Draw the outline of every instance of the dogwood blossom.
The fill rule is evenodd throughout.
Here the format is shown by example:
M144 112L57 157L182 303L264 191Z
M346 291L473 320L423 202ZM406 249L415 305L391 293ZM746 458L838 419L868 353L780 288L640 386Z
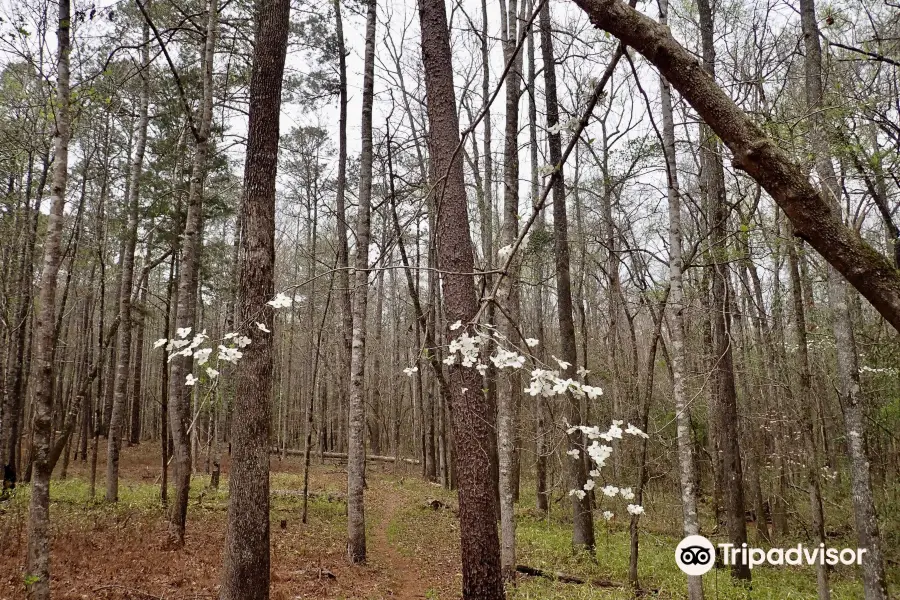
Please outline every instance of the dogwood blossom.
M528 347L535 347L539 345L539 340L535 338L527 338L526 337L525 342Z
M258 322L258 320L255 324L259 330L260 330L266 333L271 333L271 332L264 323Z
M633 500L635 496L631 488L621 488L620 493L621 497L625 500Z
M411 377L418 372L418 367L416 366L411 366L413 367L408 367L402 370L406 376Z
M616 496L619 492L619 488L615 486L611 485L607 485L600 489L605 496L612 497Z
M645 512L643 507L639 505L629 504L626 508L629 513L633 515L639 515Z
M152 348L157 349L167 344L169 340L165 338L159 338L154 344Z
M193 386L198 380L193 374L189 374L186 376L185 385L188 386Z
M187 327L185 328L178 328L176 332L178 337L183 339L187 337L191 333L192 329L191 327Z
M609 521L610 520L614 517L614 513L608 510L603 512L603 516L605 520Z
M567 451L567 455L571 456L574 459L578 459L580 456L580 450L576 448L577 449L571 449Z
M216 379L220 372L210 367L207 367L206 370L207 375L212 379Z
M227 347L223 345L219 345L218 349L219 351L218 358L226 362L235 363L243 356L242 352L236 348Z
M644 432L630 423L629 423L625 433L632 435L641 437L645 439L649 439L649 435Z
M588 479L586 483L584 484L583 489L586 491L590 491L595 488L595 483L593 479Z
M292 300L291 298L282 293L277 293L275 297L271 300L266 303L276 309L285 308L291 306Z
M457 321L449 326L449 330L451 331L455 331L459 329L462 325L462 324L461 320L457 320Z
M572 496L572 495L576 496L579 500L583 500L585 498L586 494L583 490L577 489L573 490L570 490L569 495Z
M513 249L513 245L506 245L498 249L498 258L503 261L507 260L512 253Z
M194 357L197 361L198 365L204 365L208 360L212 352L212 348L202 348L194 351Z

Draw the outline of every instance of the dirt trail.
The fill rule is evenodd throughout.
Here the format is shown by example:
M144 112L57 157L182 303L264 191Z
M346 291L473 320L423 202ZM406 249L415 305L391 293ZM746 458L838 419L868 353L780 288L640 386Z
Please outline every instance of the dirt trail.
M399 503L393 498L391 490L384 487L384 483L379 482L378 499L378 509L379 519L378 524L374 531L373 548L375 554L388 572L391 579L395 584L390 597L406 600L423 599L425 596L420 568L413 560L403 555L389 540L389 528L397 512Z

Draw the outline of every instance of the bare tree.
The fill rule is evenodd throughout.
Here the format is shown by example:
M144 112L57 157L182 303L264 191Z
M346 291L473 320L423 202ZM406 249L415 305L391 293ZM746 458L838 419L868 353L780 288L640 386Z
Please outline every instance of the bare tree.
M54 338L56 310L57 281L61 260L61 244L68 177L68 149L71 133L70 90L71 13L69 0L60 0L58 6L56 104L50 212L48 216L39 294L39 308L34 325L36 349L34 359L35 390L33 404L32 441L32 480L28 519L28 541L26 571L26 591L28 600L50 600L50 478L53 466L50 462L54 389L54 376L53 359L56 340Z
M353 563L363 563L366 559L366 547L364 505L365 465L365 379L366 323L368 296L369 256L373 160L372 125L372 115L374 95L375 36L377 16L377 0L367 0L366 36L361 133L362 147L360 162L360 181L356 236L357 242L353 304L353 328L350 369L348 464L348 558Z

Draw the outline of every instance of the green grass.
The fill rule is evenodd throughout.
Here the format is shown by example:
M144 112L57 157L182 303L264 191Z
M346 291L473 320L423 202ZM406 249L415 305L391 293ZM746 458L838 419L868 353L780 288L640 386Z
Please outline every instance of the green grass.
M550 571L560 571L589 580L604 580L622 584L623 588L615 589L559 583L539 578L528 578L511 591L510 598L517 600L536 598L567 600L632 598L633 594L627 588L630 545L628 530L623 527L608 527L604 521L596 524L597 544L596 563L585 557L572 556L571 547L571 525L554 520L538 520L528 515L522 515L517 522L519 562ZM736 599L773 600L806 599L816 597L816 576L814 567L756 567L753 571L752 587L746 588L731 578L725 569L712 571L703 577L707 596L723 600ZM681 598L685 596L685 577L674 562L674 549L679 540L673 537L642 531L640 538L638 575L643 588L656 591L654 597ZM862 588L857 572L848 567L840 567L831 574L832 597L836 600L861 598Z

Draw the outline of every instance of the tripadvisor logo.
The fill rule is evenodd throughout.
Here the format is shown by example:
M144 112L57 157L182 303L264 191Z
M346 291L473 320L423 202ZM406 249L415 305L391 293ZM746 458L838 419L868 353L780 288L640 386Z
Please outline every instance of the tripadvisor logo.
M866 549L843 548L845 549L827 548L822 543L815 547L808 547L801 544L790 548L772 548L767 551L761 548L750 547L745 543L738 547L730 543L720 543L718 545L723 565L746 564L751 568L765 564L774 566L825 565L834 566L839 563L845 565L861 565ZM683 572L691 576L699 576L708 572L715 564L716 550L712 543L704 536L692 535L683 539L675 549L675 562Z

